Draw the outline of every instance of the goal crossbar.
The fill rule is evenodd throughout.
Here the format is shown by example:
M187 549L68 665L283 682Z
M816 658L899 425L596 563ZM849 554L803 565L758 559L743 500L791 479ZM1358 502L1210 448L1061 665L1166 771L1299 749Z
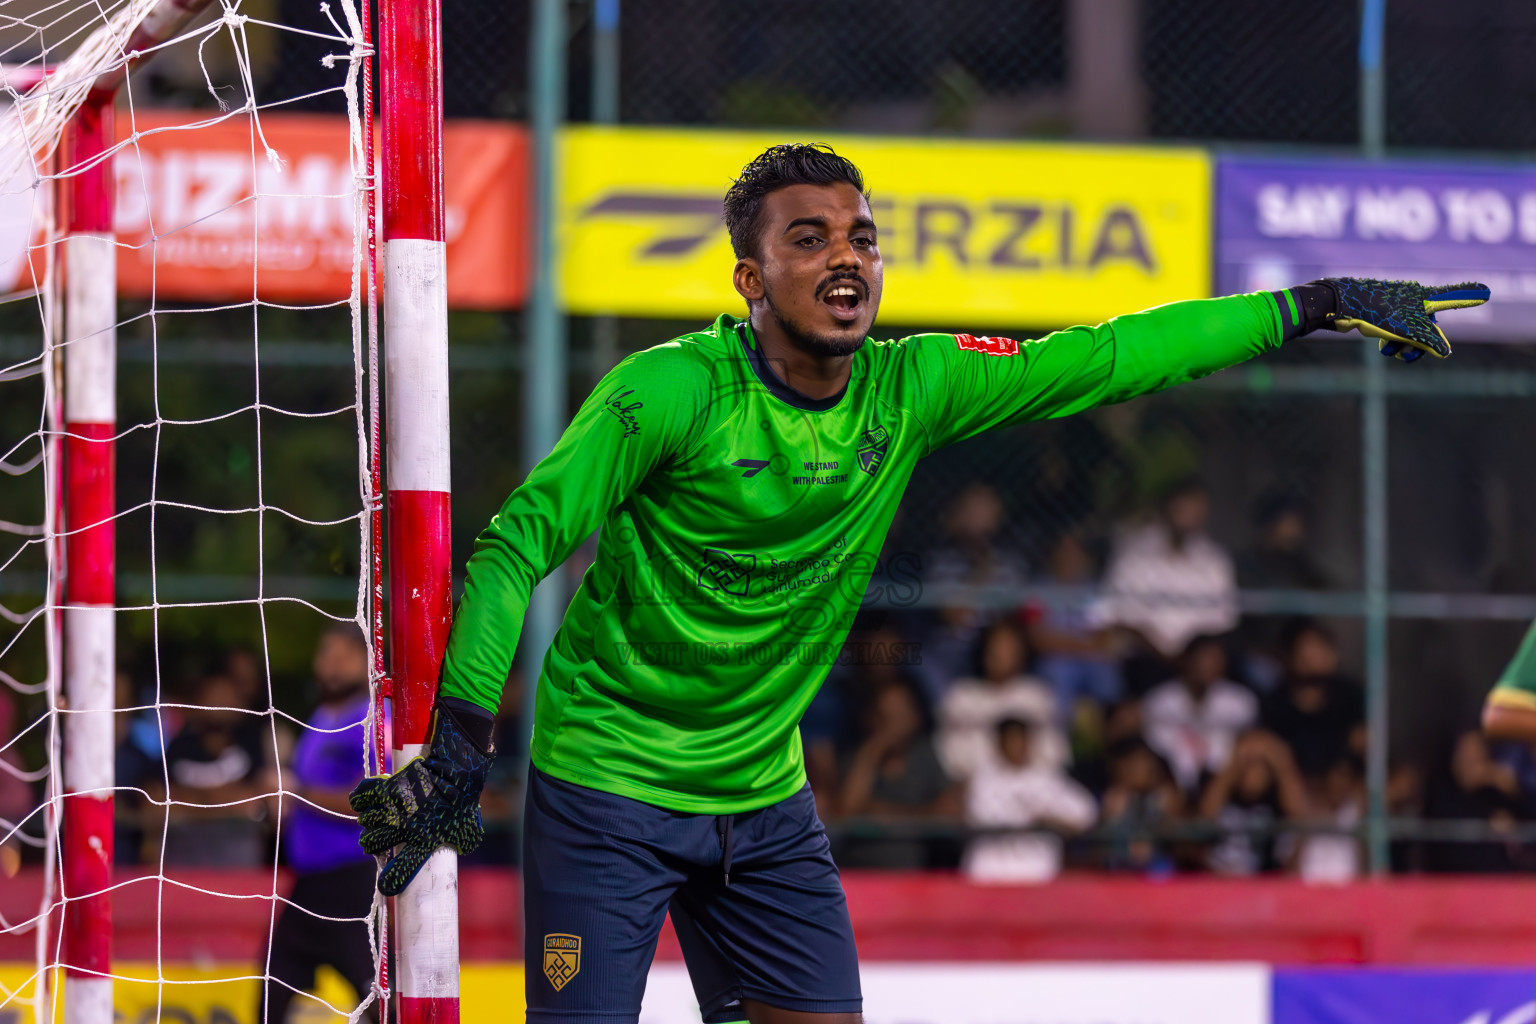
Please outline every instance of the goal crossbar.
M113 93L125 80L130 62L169 41L213 0L130 0L124 7L86 36L73 52L45 75L0 71L0 90L9 93L13 102L0 120L0 183L8 182L31 161L34 167L43 163L55 152L70 121L92 92Z

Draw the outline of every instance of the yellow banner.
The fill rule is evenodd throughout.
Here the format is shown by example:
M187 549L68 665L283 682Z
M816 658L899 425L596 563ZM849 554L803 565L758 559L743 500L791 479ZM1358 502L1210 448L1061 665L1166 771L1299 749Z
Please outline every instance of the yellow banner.
M114 1006L118 1024L153 1024L159 1020L187 1024L257 1024L261 969L257 964L206 964L167 963L159 973L153 963L133 962L115 965ZM489 1024L522 1019L524 1008L523 968L521 964L465 963L460 968L461 1021L465 1024ZM317 985L310 997L296 998L290 1006L287 1024L343 1024L358 1000L350 985L331 969L323 966L317 973ZM0 1024L31 1024L35 974L31 964L0 963ZM50 1015L44 1006L45 1019L64 1020L57 1006Z
M567 308L576 313L708 318L745 309L730 283L734 258L720 215L722 195L745 163L772 143L802 139L827 142L862 168L870 191L886 273L880 322L920 328L1053 327L1095 321L1165 302L1210 295L1210 162L1200 150L847 136L788 130L773 133L578 127L563 134L560 220L561 288Z

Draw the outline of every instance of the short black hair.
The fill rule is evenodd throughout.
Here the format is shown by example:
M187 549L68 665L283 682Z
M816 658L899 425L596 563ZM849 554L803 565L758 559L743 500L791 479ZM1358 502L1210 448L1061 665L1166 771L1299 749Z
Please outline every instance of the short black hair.
M1120 739L1111 744L1107 751L1108 757L1113 766L1139 754L1145 754L1151 758L1162 781L1173 782L1172 770L1166 759L1155 751L1141 736L1129 736Z
M1261 528L1269 528L1285 516L1293 514L1305 520L1311 517L1311 508L1304 497L1288 489L1272 491L1263 496L1254 506L1254 522Z
M1203 633L1195 636L1188 641L1180 656L1182 658L1187 658L1200 649L1208 647L1214 647L1222 651L1224 655L1228 654L1226 643L1222 637L1214 634Z
M1324 624L1310 617L1297 616L1284 621L1280 633L1280 646L1287 656L1293 654L1301 639L1308 635L1316 635L1333 647L1337 648L1337 640L1333 633Z
M1011 632L1017 637L1024 654L1024 663L1021 667L1021 671L1028 672L1033 658L1033 651L1025 631L1018 622L1007 615L994 620L983 627L976 637L971 649L971 664L973 679L984 679L986 675L986 655L993 636L1001 632Z
M1202 478L1197 475L1188 475L1174 481L1161 492L1159 506L1165 508L1176 499L1193 495L1208 495L1208 490Z
M1016 716L1009 716L1001 719L997 722L995 727L997 738L1001 741L1010 731L1023 730L1030 739L1034 738L1036 723Z
M760 235L763 200L772 192L798 184L827 185L846 183L852 185L868 199L862 174L850 160L835 153L830 146L819 143L788 143L771 146L745 166L725 195L723 213L735 256L740 259L753 255Z

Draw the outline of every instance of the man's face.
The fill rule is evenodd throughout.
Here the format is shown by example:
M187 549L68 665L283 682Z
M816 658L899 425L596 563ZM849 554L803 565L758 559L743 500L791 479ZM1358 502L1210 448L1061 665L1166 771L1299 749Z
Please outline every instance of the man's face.
M1209 499L1203 491L1189 490L1175 495L1168 499L1166 506L1166 513L1169 524L1175 533L1182 535L1192 534L1203 530L1207 519L1209 508Z
M1325 678L1335 675L1338 667L1338 652L1327 636L1314 630L1307 630L1296 637L1291 656L1291 670L1295 676L1303 678Z
M1306 539L1306 522L1298 512L1288 510L1277 516L1270 526L1268 536L1271 547L1276 550L1284 552L1293 552L1302 548Z
M862 345L875 319L884 279L874 223L866 199L854 186L840 182L831 186L795 185L774 191L765 197L756 256L738 261L734 274L735 287L751 304L762 302L793 342L816 355L829 356L849 355Z
M1030 730L1015 725L1011 725L1001 731L999 739L999 750L1004 760L1015 767L1025 767L1030 763L1032 754Z
M1187 652L1185 656L1183 678L1190 688L1202 694L1226 673L1226 656L1221 647L1213 643L1202 643Z
M326 634L321 640L313 660L312 667L322 698L328 699L345 693L366 684L368 676L367 650L360 642L334 634Z

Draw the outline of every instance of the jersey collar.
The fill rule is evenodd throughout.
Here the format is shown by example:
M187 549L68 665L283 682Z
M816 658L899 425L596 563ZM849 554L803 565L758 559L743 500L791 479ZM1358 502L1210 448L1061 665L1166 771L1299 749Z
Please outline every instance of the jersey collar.
M773 370L755 339L747 322L737 320L729 315L722 315L721 320L723 330L734 334L747 356L748 361L756 377L775 397L793 407L808 411L827 411L836 407L846 393L847 383L835 394L819 399L807 396L790 386Z

